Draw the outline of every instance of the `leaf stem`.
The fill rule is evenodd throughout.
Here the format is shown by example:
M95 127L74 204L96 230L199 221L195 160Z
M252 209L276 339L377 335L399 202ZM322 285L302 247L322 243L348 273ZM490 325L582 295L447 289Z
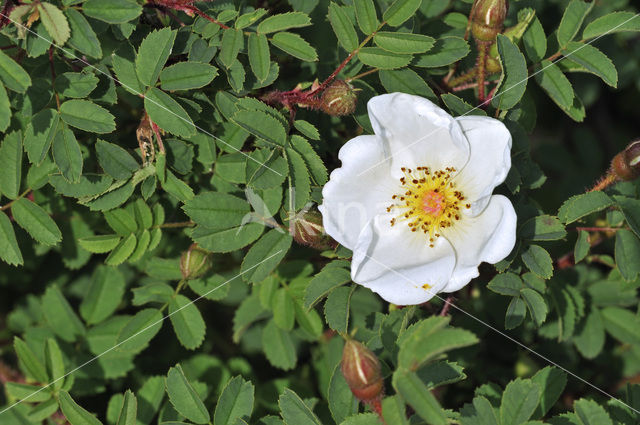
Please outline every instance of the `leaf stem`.
M361 73L353 77L346 79L346 82L350 82L354 80L356 80L362 78L366 76L374 73L380 71L380 69L378 68L374 68L367 71Z
M196 223L192 221L186 221L182 222L164 223L162 224L153 226L153 228L175 228L192 227L196 225Z
M31 188L30 188L26 190L15 199L4 205L0 207L0 211L3 211L9 209L13 204L13 203L22 198L26 196L31 192Z

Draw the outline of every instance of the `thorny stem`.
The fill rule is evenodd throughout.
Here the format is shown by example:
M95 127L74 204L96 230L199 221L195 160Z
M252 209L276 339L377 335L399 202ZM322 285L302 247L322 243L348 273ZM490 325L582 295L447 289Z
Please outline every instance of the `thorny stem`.
M478 85L478 100L484 104L485 98L485 84L484 84L486 76L485 72L485 68L488 54L489 43L477 41L478 52L478 56L476 66L476 77Z
M381 400L382 399L378 398L369 403L369 404L371 408L379 417L381 421L384 425L387 425L383 417L382 410Z
M229 29L230 27L220 22L206 14L196 7L192 6L191 10L195 13L202 17L219 26L223 29Z
M451 91L456 92L478 87L478 83L476 82L472 82L474 83L468 83L459 85L451 88ZM485 81L485 86L493 83L497 83L498 81L499 80L494 80L492 81Z
M599 180L593 188L592 188L587 192L599 191L603 190L618 181L618 178L612 170L609 170L606 175Z
M448 85L448 87L453 88L455 88L469 82L475 78L476 76L477 70L474 68L457 77L452 80ZM477 87L478 82L474 83Z

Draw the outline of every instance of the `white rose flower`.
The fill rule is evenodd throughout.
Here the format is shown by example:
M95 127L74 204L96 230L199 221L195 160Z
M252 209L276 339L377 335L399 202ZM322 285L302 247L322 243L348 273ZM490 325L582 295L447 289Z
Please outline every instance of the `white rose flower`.
M476 116L453 117L427 99L402 93L393 93L374 97L368 103L368 111L375 135L359 136L347 142L338 152L343 167L334 170L323 190L324 201L320 207L326 232L338 242L353 251L351 274L353 281L371 289L389 302L400 305L422 304L438 292L452 292L460 289L479 275L478 267L481 262L496 263L506 257L514 247L517 216L509 199L501 195L492 195L493 189L504 181L510 168L511 135L502 122L492 118Z

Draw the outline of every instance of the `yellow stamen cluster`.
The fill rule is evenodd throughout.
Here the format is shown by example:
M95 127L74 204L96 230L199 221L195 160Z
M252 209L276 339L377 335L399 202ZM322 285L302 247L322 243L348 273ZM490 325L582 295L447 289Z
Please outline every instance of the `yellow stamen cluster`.
M451 226L456 221L461 219L460 212L461 207L470 208L470 203L463 204L465 198L461 192L455 189L455 185L452 178L457 169L448 167L443 170L432 171L427 167L418 167L414 170L401 167L404 176L400 178L401 188L401 193L392 196L394 203L387 208L387 213L396 210L400 213L390 221L391 227L401 221L406 221L412 232L421 231L429 236L429 246L433 247L436 238L440 236L440 231Z

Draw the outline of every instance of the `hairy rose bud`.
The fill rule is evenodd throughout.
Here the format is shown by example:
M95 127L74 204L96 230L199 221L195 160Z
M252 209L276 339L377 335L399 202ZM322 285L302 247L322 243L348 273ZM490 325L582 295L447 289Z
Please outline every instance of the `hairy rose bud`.
M210 254L209 252L198 247L197 244L192 244L187 251L183 252L180 262L180 267L183 278L188 280L198 278L204 275L211 267Z
M340 116L352 114L355 110L357 102L357 94L355 89L348 83L343 80L336 80L323 91L320 101L320 108L326 113L333 116Z
M472 32L475 39L482 42L493 42L502 30L504 21L507 14L508 8L507 0L476 0L473 11L472 22Z
M325 233L322 223L322 215L316 211L308 211L301 214L297 214L291 221L290 233L298 244L304 245L321 250L330 249L335 247L335 241Z
M640 139L629 144L625 149L625 150L616 155L612 161L611 167L616 176L621 180L628 181L633 180L640 177Z
M344 346L341 367L341 371L353 394L360 400L367 403L375 400L383 395L384 385L379 361L374 353L361 343L352 339L347 339Z

